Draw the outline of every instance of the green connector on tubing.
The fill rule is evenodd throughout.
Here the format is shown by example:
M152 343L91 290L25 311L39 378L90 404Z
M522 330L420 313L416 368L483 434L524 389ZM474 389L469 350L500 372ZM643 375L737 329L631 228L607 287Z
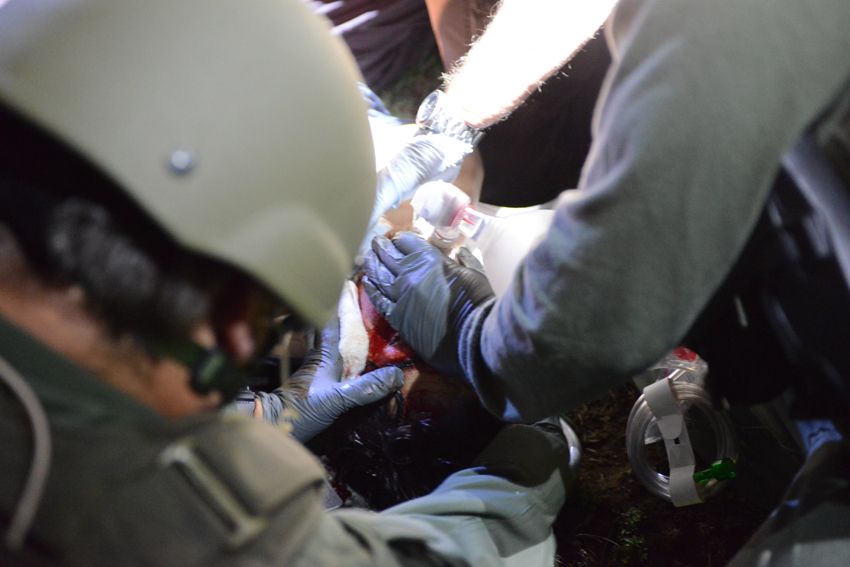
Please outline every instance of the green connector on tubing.
M736 478L736 461L730 458L724 458L713 463L706 469L694 473L693 477L695 482L703 485L713 479L720 480L726 480Z

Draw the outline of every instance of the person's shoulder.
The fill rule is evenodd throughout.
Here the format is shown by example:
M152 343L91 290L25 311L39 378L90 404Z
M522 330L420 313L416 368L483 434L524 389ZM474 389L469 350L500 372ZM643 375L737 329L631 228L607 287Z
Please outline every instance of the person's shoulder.
M320 523L323 470L317 460L279 428L238 416L222 416L196 425L157 447L155 460L104 489L107 496L95 514L87 514L86 524L79 528L97 539L97 561L120 557L124 563L134 554L136 562L156 564L236 564L257 557L272 558L279 563L296 553Z
M321 483L324 476L323 469L316 458L281 428L264 422L235 415L224 415L195 428L186 435L176 438L160 452L158 461L161 466L188 470L200 467L206 467L236 488L251 493L243 495L244 504L252 511L262 512L272 505L269 500L279 500L287 495ZM263 503L257 502L255 496L262 494Z

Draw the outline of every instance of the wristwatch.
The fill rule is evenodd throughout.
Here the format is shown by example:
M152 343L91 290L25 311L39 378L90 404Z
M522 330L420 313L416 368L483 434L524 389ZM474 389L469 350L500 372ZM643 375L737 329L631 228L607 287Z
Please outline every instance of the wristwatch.
M445 101L445 94L438 89L430 93L422 102L417 112L416 123L420 130L424 132L441 133L469 144L474 147L483 135L483 131L469 125L453 116Z

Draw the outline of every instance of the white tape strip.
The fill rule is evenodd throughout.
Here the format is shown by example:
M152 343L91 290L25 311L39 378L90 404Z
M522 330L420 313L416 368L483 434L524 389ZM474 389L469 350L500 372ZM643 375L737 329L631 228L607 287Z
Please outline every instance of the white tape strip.
M343 380L353 378L361 374L364 370L367 363L369 344L369 340L359 303L359 294L357 286L353 281L347 280L344 285L338 306L339 328L339 338L338 349L343 362L342 375Z
M681 408L672 389L672 383L667 379L662 379L644 388L644 396L649 408L655 416L664 441L670 467L669 483L671 500L675 506L680 507L702 502L693 479L695 460Z

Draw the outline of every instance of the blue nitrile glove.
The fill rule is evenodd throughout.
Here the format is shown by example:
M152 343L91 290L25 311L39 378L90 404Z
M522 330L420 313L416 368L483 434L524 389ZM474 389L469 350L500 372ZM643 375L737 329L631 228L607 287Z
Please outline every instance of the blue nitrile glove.
M352 379L319 389L311 389L306 398L296 397L291 398L287 407L293 414L292 418L288 418L292 426L291 435L302 443L308 441L328 427L337 419L349 410L381 400L392 392L397 390L403 385L404 377L402 370L396 367L384 367Z
M373 251L366 256L364 286L368 296L377 309L400 334L403 339L430 365L446 374L461 377L465 376L461 359L461 341L473 331L473 327L483 324L483 319L493 302L494 292L483 272L460 264L446 257L440 250L413 233L401 233L392 241L380 236L373 241Z
M474 150L472 145L441 133L420 133L409 140L396 156L392 158L378 174L378 192L380 202L396 207L403 201L412 197L418 187L426 182L439 180L451 182L457 177L464 158Z
M398 207L402 202L411 198L419 186L430 181L440 180L451 182L457 177L464 158L474 150L473 145L444 134L419 130L378 174L375 200L366 235L359 248L358 257L366 253L373 238L386 232L388 227L379 226L379 219L385 212ZM370 124L374 122L387 126L405 126L404 122L391 114L378 96L364 84L359 84L361 95L369 108L368 112ZM384 129L372 127L373 136L381 133Z
M254 401L262 405L263 420L277 424L287 423L292 427L291 434L302 443L307 442L333 423L338 418L351 409L379 401L403 385L404 377L401 369L394 367L383 368L340 383L341 366L337 349L338 341L338 323L335 319L322 333L321 344L310 352L301 368L288 379L287 385L270 393L258 392L253 394ZM298 385L308 389L306 395L297 393ZM247 414L247 400L238 407Z
M378 174L376 198L369 227L376 224L378 219L384 212L398 207L402 202L411 198L419 186L427 182L439 180L452 182L458 175L463 159L473 151L474 145L445 134L427 131L421 129ZM402 126L404 122L391 114L378 96L364 84L358 83L360 93L367 105L370 120L376 120L385 124Z
M362 82L358 82L357 85L361 95L368 108L367 112L369 119L376 119L386 124L395 125L401 125L406 122L395 116L392 115L378 95Z
M387 211L398 207L402 202L411 198L420 185L430 181L441 180L451 182L458 176L463 159L474 150L472 145L444 134L432 133L424 133L412 137L399 152L378 174L376 196L369 227L375 225L382 214Z

